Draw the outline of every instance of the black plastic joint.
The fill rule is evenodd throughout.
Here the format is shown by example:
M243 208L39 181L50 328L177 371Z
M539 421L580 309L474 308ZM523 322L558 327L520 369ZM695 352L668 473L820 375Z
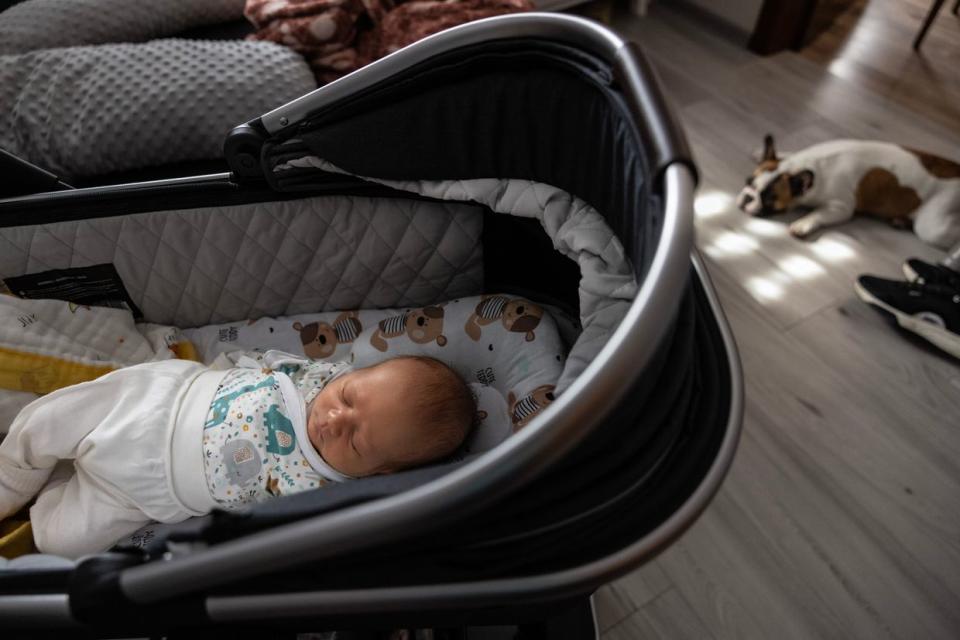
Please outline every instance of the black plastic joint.
M227 136L224 143L224 156L232 173L239 181L248 180L263 180L263 173L260 160L263 145L268 136L257 120L233 128Z

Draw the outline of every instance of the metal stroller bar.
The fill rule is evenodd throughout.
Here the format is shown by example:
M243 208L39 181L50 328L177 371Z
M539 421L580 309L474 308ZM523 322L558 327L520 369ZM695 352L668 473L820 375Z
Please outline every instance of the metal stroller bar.
M101 197L107 195L138 191L144 188L157 188L187 186L197 186L205 184L218 184L229 183L231 177L229 173L217 173L204 175L129 183L78 188L73 188L59 197L65 201L93 196ZM26 204L34 201L43 202L49 197L49 193L43 192L8 198L0 198L0 204L7 202L14 202L18 204Z

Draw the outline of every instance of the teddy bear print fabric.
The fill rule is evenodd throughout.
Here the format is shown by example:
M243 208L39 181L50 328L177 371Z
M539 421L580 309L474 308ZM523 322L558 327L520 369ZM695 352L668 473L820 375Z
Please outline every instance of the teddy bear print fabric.
M493 293L414 308L371 310L349 310L275 318L184 330L184 335L193 342L204 361L209 362L218 354L240 350L275 349L317 360L346 361L359 368L401 355L423 355L436 358L448 364L469 383L487 389L479 396L487 407L482 407L476 450L485 450L508 435L525 427L555 399L554 392L565 362L565 348L554 318L543 306L519 296Z
M555 385L541 385L522 398L517 398L512 391L508 393L508 401L510 409L510 418L515 431L525 426L555 399L554 395Z
M464 331L475 341L480 340L483 326L499 321L506 330L524 334L526 342L536 339L534 331L538 325L543 315L543 311L541 307L522 299L511 299L506 296L495 295L491 296L483 296L468 320Z
M358 318L358 312L354 311L342 312L331 324L321 321L304 324L297 322L292 323L293 329L299 333L304 355L312 359L324 359L332 357L339 345L350 344L358 337L363 328Z
M281 390L281 376L287 376L305 403L309 403L327 383L348 368L344 363L306 363L284 365L278 370L251 368L236 368L226 375L217 390L207 415L203 433L203 455L207 483L214 500L223 508L232 509L278 496L318 488L329 481L311 467L301 450L301 446L312 446L309 442L299 443L294 423L301 408L291 405L291 398Z
M401 314L389 317L379 322L370 340L370 344L380 352L386 352L390 349L387 340L397 338L406 338L416 344L426 344L434 341L440 347L447 345L447 338L443 333L444 317L445 313L442 306L432 306L406 311Z

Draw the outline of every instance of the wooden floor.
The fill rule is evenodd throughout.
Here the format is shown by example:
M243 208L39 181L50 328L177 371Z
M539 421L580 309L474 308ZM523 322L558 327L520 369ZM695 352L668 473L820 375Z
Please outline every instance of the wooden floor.
M833 73L855 84L869 89L890 100L906 105L917 114L956 131L960 128L960 18L950 13L956 0L945 2L927 34L918 55L911 47L934 0L847 0L845 9L841 11L830 27L815 38L800 52L803 57L828 68Z
M852 282L862 272L897 278L902 260L911 255L933 259L942 255L908 234L872 221L860 221L824 232L808 243L788 236L784 223L793 215L770 220L748 219L731 202L752 165L750 154L770 131L787 150L838 136L886 139L957 157L960 153L960 129L926 117L817 61L792 53L761 59L656 2L651 16L642 20L624 14L614 21L620 32L642 44L660 74L685 127L702 174L697 206L697 235L739 345L745 371L746 411L743 437L731 472L710 508L683 538L650 564L598 592L595 600L604 640L667 638L904 638L960 638L960 364L895 332L881 317L854 297ZM954 20L946 10L940 20Z

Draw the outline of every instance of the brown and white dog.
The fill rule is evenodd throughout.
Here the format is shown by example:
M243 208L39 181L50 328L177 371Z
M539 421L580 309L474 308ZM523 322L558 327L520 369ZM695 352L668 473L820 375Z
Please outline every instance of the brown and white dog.
M911 228L924 242L946 250L960 243L960 164L949 160L889 143L875 141L837 140L814 145L799 152L783 156L777 156L772 135L764 139L764 150L758 166L737 198L737 207L751 215L765 215L784 212L796 206L813 208L811 212L790 224L790 232L797 237L804 237L821 228L842 223L861 213L884 219L897 228Z

